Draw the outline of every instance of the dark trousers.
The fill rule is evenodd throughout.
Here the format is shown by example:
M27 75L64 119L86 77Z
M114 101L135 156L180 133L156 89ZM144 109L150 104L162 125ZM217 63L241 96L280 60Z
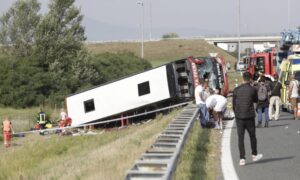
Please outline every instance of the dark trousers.
M240 154L240 159L245 159L245 151L244 138L245 130L247 130L250 138L252 153L252 155L257 155L257 142L255 128L255 119L253 118L251 119L244 120L236 119L238 138L238 143Z

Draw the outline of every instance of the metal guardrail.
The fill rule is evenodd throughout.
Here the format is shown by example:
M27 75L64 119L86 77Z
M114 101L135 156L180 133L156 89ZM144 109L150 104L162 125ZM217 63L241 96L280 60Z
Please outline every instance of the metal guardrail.
M168 126L157 138L153 145L143 154L139 160L136 160L132 168L126 173L125 180L151 179L152 180L167 180L171 179L173 173L176 167L177 161L179 157L180 152L183 147L189 131L193 124L195 119L198 112L197 106L194 104L188 104L177 117L173 119Z

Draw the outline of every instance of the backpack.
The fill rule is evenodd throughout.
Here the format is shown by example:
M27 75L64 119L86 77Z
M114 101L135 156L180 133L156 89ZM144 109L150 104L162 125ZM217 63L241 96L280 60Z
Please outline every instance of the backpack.
M263 101L265 101L268 97L268 91L266 86L265 85L261 85L260 87L259 85L258 94L258 100Z

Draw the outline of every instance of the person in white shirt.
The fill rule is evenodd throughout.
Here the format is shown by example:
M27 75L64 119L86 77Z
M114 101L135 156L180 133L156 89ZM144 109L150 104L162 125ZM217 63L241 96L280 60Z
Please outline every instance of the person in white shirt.
M294 112L294 117L296 121L298 119L297 116L298 107L297 106L298 104L297 99L299 96L298 92L299 82L296 80L294 75L291 75L290 78L291 80L289 86L289 92L288 96L291 104L291 108L292 108Z
M217 123L215 128L222 129L222 116L227 104L227 99L223 96L218 94L214 94L210 96L206 99L206 106L208 109L213 111L213 114L215 114Z
M205 103L204 96L204 89L202 85L201 84L197 86L196 87L194 93L196 104L198 108L199 114L200 124L202 128L206 127L206 125L209 120L209 113Z
M60 120L65 120L67 117L67 115L64 109L62 107L60 115Z
M205 102L207 98L211 95L210 90L210 88L208 86L208 82L204 82L203 85L203 91L202 98L204 102Z
M266 74L265 74L261 71L257 74L259 74L259 76L257 80L256 81L257 83L260 82L261 78L264 76L266 80L273 81L274 81L274 80L273 76Z

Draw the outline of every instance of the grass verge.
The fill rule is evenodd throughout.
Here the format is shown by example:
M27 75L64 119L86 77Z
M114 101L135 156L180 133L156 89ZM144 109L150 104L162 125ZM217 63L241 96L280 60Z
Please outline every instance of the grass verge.
M237 59L225 51L213 45L209 44L203 39L182 40L172 39L168 39L170 40L165 40L149 42L145 42L144 50L145 52L145 59L149 60L153 67L156 67L163 64L176 60L186 58L190 56L209 56L209 53L217 53L227 61L231 64L231 69L228 73L229 81L229 86L230 90L233 90L235 86L235 79L238 79L238 82L241 82L241 77L238 72L234 71L234 65ZM113 43L108 43L90 44L86 45L89 51L95 54L107 52L118 53L116 52L129 51L134 53L138 56L140 56L140 43L136 42L111 42Z
M174 180L183 180L181 179L198 180L202 179L209 180L215 180L221 174L220 167L220 140L221 135L219 131L212 129L202 129L198 121L197 121L192 128L183 150L180 155L178 163L174 176Z
M37 115L40 110L39 107L35 107L22 109L16 109L8 107L6 108L0 108L0 121L2 122L3 119L7 117L11 120L15 131L19 131L28 130L33 127L35 123L35 119ZM48 108L43 108L43 110L51 120L55 121L59 119L59 110L46 107Z
M175 111L166 116L158 116L155 120L139 126L131 126L125 129L107 132L102 134L91 136L64 137L56 135L47 136L31 135L25 138L13 139L14 147L7 149L0 147L1 158L0 161L0 179L64 179L101 179L106 180L123 179L126 171L130 169L133 164L134 160L138 159L154 141L156 137L179 112Z

